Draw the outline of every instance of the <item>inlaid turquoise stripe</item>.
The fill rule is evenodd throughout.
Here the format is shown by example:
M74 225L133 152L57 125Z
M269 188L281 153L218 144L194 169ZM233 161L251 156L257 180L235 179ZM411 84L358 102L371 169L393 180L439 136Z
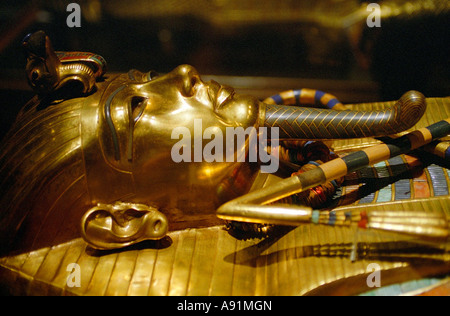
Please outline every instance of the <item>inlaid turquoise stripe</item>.
M444 170L442 167L435 165L431 165L426 169L428 169L430 176L435 197L436 196L445 196L449 194L448 184L445 175Z
M320 215L320 211L316 210L315 209L312 213L312 219L311 219L314 224L318 224L319 222Z
M390 183L388 186L383 188L380 191L379 189L379 194L377 200L377 202L388 202L392 200L392 186Z
M388 202L392 200L392 185L390 184L380 190L379 191L378 195L377 202ZM383 178L390 177L391 175L387 166L385 162L380 162L380 163L373 165L376 169L378 176L378 178Z

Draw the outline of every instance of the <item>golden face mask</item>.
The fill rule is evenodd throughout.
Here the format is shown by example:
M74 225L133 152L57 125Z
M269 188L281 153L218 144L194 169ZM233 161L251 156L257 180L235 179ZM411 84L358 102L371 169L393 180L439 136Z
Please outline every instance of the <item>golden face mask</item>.
M111 203L118 200L142 203L163 208L175 213L183 208L184 216L174 214L179 220L171 221L171 227L184 227L197 223L217 222L216 218L211 218L211 211L224 202L248 191L251 181L242 183L230 190L230 183L235 183L238 177L251 180L256 174L257 167L239 162L210 162L178 163L174 161L171 154L174 146L179 140L172 135L175 128L182 127L187 129L191 138L187 143L194 147L199 140L196 134L202 135L208 127L225 134L228 127L256 127L258 123L258 101L253 97L236 95L232 88L221 86L215 82L204 83L193 67L184 65L163 76L156 77L134 71L116 77L105 83L104 93L98 93L86 99L82 117L82 137L92 146L85 148L86 167L90 196L94 203ZM194 120L200 120L202 124L201 131L195 131ZM236 151L248 151L248 148L235 148ZM105 187L114 182L110 190Z
M106 78L96 83L89 93L64 100L64 90L75 86L72 82L60 88L52 79L49 88L41 87L39 96L30 101L21 112L2 149L1 159L2 189L5 193L2 197L5 207L0 219L2 225L1 238L9 242L2 244L2 250L29 250L83 236L96 248L108 248L105 243L114 244L113 248L122 247L140 240L161 238L166 234L169 221L171 230L189 227L207 226L220 222L213 212L218 206L248 191L258 170L258 163L224 162L175 163L171 157L171 148L180 140L172 138L173 129L181 125L191 131L191 144L196 143L193 121L200 119L203 127L200 133L209 128L225 133L227 127L258 127L259 102L253 97L236 95L233 89L214 82L204 83L193 66L181 66L163 76L157 76L152 72L146 74L135 71ZM34 72L35 56L30 53L30 76ZM42 69L52 67L45 58L40 60ZM248 151L248 148L235 148L236 152ZM41 91L53 91L44 96ZM46 56L56 56L50 51Z

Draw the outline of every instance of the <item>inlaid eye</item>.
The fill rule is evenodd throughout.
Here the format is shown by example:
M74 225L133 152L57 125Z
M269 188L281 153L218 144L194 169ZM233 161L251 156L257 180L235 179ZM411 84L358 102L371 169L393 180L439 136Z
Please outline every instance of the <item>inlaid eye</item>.
M139 71L135 69L133 69L128 72L128 78L132 81L142 83L149 82L159 77L160 75L159 73L153 70L149 71L148 73L144 73Z
M135 123L139 120L142 115L147 104L147 99L144 97L138 96L136 96L132 98L131 103L131 113L132 119L134 122Z
M31 79L33 82L37 80L39 77L39 72L38 70L34 70L32 73Z
M161 75L157 72L153 70L151 70L147 75L148 82L149 81L151 81L155 79Z

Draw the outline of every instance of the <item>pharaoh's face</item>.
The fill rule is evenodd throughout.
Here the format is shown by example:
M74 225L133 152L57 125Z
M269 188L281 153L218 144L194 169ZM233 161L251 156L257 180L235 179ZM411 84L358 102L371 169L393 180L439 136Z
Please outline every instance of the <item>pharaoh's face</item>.
M204 203L211 207L221 203L229 197L218 197L221 185L243 165L235 161L227 163L225 159L214 161L205 161L203 154L203 147L218 135L222 135L222 146L216 146L215 151L223 150L225 156L227 127L241 127L245 130L249 127L258 127L259 101L253 97L236 94L231 87L223 86L213 81L203 82L197 71L191 66L183 65L162 76L131 71L115 80L109 85L102 97L99 108L100 126L100 139L103 155L109 164L116 169L132 175L133 192L129 192L133 201L148 203L161 201L166 207L185 208L193 207L198 209ZM185 160L174 159L174 154L183 156ZM243 148L234 147L235 152L242 152ZM180 197L176 202L174 197Z
M222 127L223 126L241 126L246 127L255 125L258 112L258 102L251 96L237 95L231 87L221 85L214 81L206 82L202 81L196 69L188 65L181 65L165 76L157 76L150 74L146 75L147 82L134 86L134 94L132 99L141 97L144 102L136 106L132 103L133 110L132 117L135 122L135 128L138 133L140 129L155 128L160 132L161 128L170 130L175 126L187 125L194 119L200 119L205 120L206 125ZM136 78L140 74L135 72L132 77ZM166 123L170 121L170 126L160 125Z

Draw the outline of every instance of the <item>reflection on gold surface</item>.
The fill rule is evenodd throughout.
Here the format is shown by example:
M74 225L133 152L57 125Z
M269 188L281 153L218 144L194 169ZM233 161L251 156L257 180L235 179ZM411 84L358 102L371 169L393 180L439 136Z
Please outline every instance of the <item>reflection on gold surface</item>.
M167 237L159 241L150 241L118 251L97 251L87 246L81 238L17 255L6 256L0 259L0 274L3 286L10 294L69 295L302 295L306 294L351 295L369 291L366 281L370 273L367 268L370 263L377 263L381 268L382 286L431 276L449 274L449 244L431 245L406 237L377 232L364 231L354 227L333 227L310 225L304 225L297 228L278 228L269 238L241 240L234 238L220 226L171 232ZM417 209L433 212L442 212L450 219L448 195L429 198L418 198L406 201L376 203L340 207L344 209L361 208L372 210L406 212ZM428 112L416 127L420 127L449 114L449 107L446 99L429 100L429 105L438 111ZM66 282L69 272L65 268L71 263L78 263L81 269L81 288L68 287ZM347 150L353 144L349 141L335 143L337 148ZM256 180L254 190L259 186L274 182ZM365 146L365 141L354 140L354 146ZM355 106L367 109L378 104ZM351 256L357 261L352 263Z
M12 294L65 295L299 295L311 294L332 295L351 295L369 291L366 281L371 271L366 270L370 263L378 263L381 269L381 278L383 286L402 281L418 279L428 276L449 273L449 252L442 249L426 247L407 239L359 231L355 228L335 228L306 225L291 230L282 228L275 234L264 240L237 240L220 227L194 229L170 233L167 238L157 242L149 242L118 252L99 252L90 248L80 239L56 246L35 251L31 253L2 259L0 274L5 284L16 284L11 290ZM69 288L66 283L69 273L65 269L69 263L78 263L81 268L81 287ZM348 257L356 250L357 262L352 262ZM389 209L400 209L398 204Z
M385 136L408 129L420 128L450 117L450 100L446 98L427 98L417 92L409 92L396 103L377 103L348 106L353 110L341 111L265 104L252 96L236 94L233 88L202 79L194 66L183 65L164 75L134 71L106 76L75 95L66 95L56 71L49 82L39 82L39 95L26 104L9 134L0 154L0 187L4 193L0 200L1 251L0 270L2 290L11 294L144 295L258 295L353 294L367 290L368 263L377 263L381 268L385 284L449 272L448 237L450 175L444 160L417 151L417 161L411 156L386 154L386 162L367 157L366 169L355 169L339 158L308 173L295 175L282 180L279 174L265 177L259 170L261 163L230 161L224 162L196 160L182 163L174 161L170 151L178 140L172 137L174 127L184 127L189 133L189 146L193 149L202 142L197 135L195 120L201 120L200 135L210 126L225 134L228 127L255 128L271 126L286 128L282 138L337 139L333 146L336 153L341 155L367 147L377 141L368 136ZM313 210L307 206L269 204L302 190L342 176L344 184L328 206L333 212ZM273 226L258 237L227 231L214 212L225 209L237 212L239 221L261 222L261 218L252 218L248 211L254 209L268 216L261 223L292 224L292 219L279 221L270 216L285 212L296 216L295 227ZM68 273L74 263L79 269L77 286L67 282ZM408 233L412 225L416 238L373 231L369 228ZM244 141L233 153L243 152L247 158L251 149ZM438 130L413 133L430 141ZM38 67L52 65L53 54L47 54ZM311 223L333 225L340 221L347 227L318 226ZM33 83L34 64L28 70ZM410 148L419 147L411 136ZM357 140L338 140L349 137L361 137ZM359 227L351 223L354 216ZM283 116L291 110L295 115ZM449 120L442 122L447 129Z

